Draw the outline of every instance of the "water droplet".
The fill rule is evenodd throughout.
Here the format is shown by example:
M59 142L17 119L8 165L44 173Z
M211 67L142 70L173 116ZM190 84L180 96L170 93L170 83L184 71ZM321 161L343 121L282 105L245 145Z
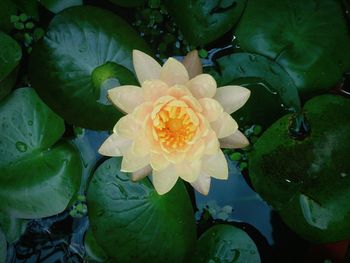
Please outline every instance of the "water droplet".
M33 125L33 121L31 120L29 120L28 123L29 126L32 126Z
M347 175L347 173L343 172L339 174L341 175L340 176L343 178L345 178Z
M255 254L257 253L253 250L250 250L250 254L254 255Z
M17 150L20 152L26 152L27 150L27 146L24 142L18 141L15 145Z

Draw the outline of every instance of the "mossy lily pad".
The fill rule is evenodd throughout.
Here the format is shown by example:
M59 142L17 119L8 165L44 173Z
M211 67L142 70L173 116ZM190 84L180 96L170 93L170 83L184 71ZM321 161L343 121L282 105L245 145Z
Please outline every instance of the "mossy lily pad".
M107 90L120 85L137 84L136 78L134 77L132 63L132 49L138 49L148 51L146 44L128 24L118 17L108 11L88 6L70 8L59 13L50 23L47 34L40 43L34 47L30 61L29 74L33 86L46 103L68 122L81 127L95 129L111 129L118 119L123 115L118 111L109 103L106 97Z
M238 21L246 5L247 0L227 0L223 1L189 0L183 0L179 1L175 0L166 0L165 4L172 17L175 21L190 44L195 45L204 45L217 39L231 29Z
M252 182L256 190L262 197L279 211L284 221L297 233L308 240L316 242L332 242L345 239L350 237L350 164L347 160L350 143L350 100L340 96L330 95L323 95L312 99L306 103L304 108L305 114L311 128L311 133L303 140L296 140L291 138L288 132L288 126L292 115L284 116L270 127L257 142L250 157L249 171Z
M350 69L350 38L340 1L318 0L320 1L308 0L282 1L267 0L253 0L248 2L246 9L235 32L237 37L238 44L242 50L266 56L280 64L288 72L303 96L307 96L324 91L341 81L343 73Z
M0 31L0 66L1 64L0 71L0 100L4 98L10 91L12 87L15 83L17 75L17 67L20 62L22 57L22 53L21 48L16 41L6 34Z
M19 229L12 223L19 219L35 219L50 216L64 211L78 189L81 175L81 161L78 153L72 145L65 141L59 140L64 131L64 121L48 108L39 98L33 89L27 88L19 88L0 103L0 118L1 122L0 141L0 152L1 156L0 163L0 209L0 223L5 233L12 233L14 228Z
M168 194L160 196L155 191L150 181L146 178L139 182L133 182L129 179L129 175L120 171L121 158L113 158L106 161L97 169L89 186L87 198L89 210L89 216L92 232L99 246L105 251L108 256L117 262L165 262L185 262L193 251L195 245L196 233L193 210L190 199L183 184L179 182Z
M233 262L240 263L251 262L258 263L260 262L260 258L258 250L255 244L248 234L240 229L230 225L217 225L207 230L204 234L202 234L198 241L196 254L194 262L196 263L219 262Z

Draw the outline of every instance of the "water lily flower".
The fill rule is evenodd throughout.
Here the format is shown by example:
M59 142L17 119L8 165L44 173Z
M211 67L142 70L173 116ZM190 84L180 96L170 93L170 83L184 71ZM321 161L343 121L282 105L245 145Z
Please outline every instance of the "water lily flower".
M108 156L123 156L121 167L122 171L132 173L132 180L138 180L152 173L152 182L158 194L166 194L175 184L179 177L188 182L198 191L205 195L209 192L211 177L223 180L228 179L228 167L226 159L220 148L242 148L249 144L248 140L238 129L237 122L229 115L244 105L250 95L250 91L244 87L236 86L226 86L218 88L215 79L208 74L201 74L201 64L196 52L190 53L185 59L183 64L173 58L169 58L162 66L150 56L138 50L133 50L133 57L134 68L141 87L128 85L114 88L108 91L108 98L114 105L127 114L118 121L113 129L113 133L102 145L99 150L100 154Z

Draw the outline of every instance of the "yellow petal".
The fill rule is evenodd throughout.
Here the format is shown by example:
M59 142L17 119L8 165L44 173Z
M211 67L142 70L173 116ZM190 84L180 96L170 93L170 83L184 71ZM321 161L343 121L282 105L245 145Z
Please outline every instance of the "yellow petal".
M108 137L101 146L98 151L101 155L108 156L121 156L126 153L129 148L130 148L132 141L126 138L124 138L114 133Z
M150 163L153 170L158 170L156 171L162 170L168 167L170 163L163 155L163 154L152 153Z
M163 170L159 171L154 170L153 173L152 179L155 189L159 195L162 195L170 191L176 183L178 179L178 177L174 167L170 166L169 167Z
M206 174L210 175L212 177L217 179L226 180L228 177L228 168L226 159L222 151L220 150L216 153L218 154L211 155L207 155L203 156L202 163L202 171Z
M221 138L220 141L220 147L223 148L229 148L234 149L247 147L249 145L249 141L248 140L243 133L238 130L236 132L227 137Z
M115 133L121 136L131 139L137 138L140 131L140 126L138 122L136 121L132 115L133 114L129 114L125 116L124 116L121 118L119 120L116 124L113 129L114 133Z
M194 50L190 52L184 57L183 64L187 70L189 75L190 80L191 79L198 75L202 74L203 70L202 64L200 59L198 55L198 51L196 50Z
M188 73L186 69L182 63L173 58L169 58L165 63L162 68L160 74L160 79L169 85L170 87L176 84L181 84L183 85L188 82L189 78Z
M174 165L178 176L184 180L191 183L192 182L196 181L199 175L201 168L201 160L196 160L198 161L185 162L187 161L177 164Z
M229 113L230 114L234 112L243 106L249 98L251 93L249 89L239 86L226 86L218 88L216 94L214 98L219 101L219 102L223 107L225 112Z
M162 81L158 80L153 80L151 81L147 81L143 82L142 87L144 99L146 101L154 101L161 97L166 95L169 88L167 84Z
M135 154L132 150L131 148L124 156L122 160L121 169L121 171L126 172L135 172L148 165L149 165L150 161L150 156L140 157L136 155Z
M146 176L151 174L152 173L152 169L150 165L148 165L144 167L137 171L132 173L131 177L132 181L137 181L142 179L146 177Z
M206 174L202 173L201 173L196 181L191 183L192 187L199 192L204 195L206 195L209 193L211 180L210 176Z
M214 99L210 98L202 98L198 100L202 107L202 113L206 119L210 122L216 121L222 114L223 113L223 109L219 102Z
M161 66L159 63L150 56L142 52L137 50L133 50L133 62L135 71L140 84L141 86L144 81L149 80L159 79L160 78Z
M238 124L237 123L228 113L224 112L223 112L219 118L215 121L210 123L212 128L216 133L216 134L219 139L225 137L226 137L236 132L238 128Z
M108 90L108 99L117 107L122 111L126 113L130 113L139 105L143 102L143 96L141 88L136 86L126 85L125 85Z
M186 85L193 95L194 96L199 99L200 98L212 98L216 94L217 86L216 82L212 76L208 74L201 74L190 80Z

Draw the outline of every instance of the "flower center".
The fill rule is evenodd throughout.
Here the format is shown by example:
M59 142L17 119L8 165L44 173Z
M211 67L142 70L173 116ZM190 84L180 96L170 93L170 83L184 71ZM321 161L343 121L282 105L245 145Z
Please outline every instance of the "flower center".
M157 137L160 142L166 149L171 150L180 149L186 145L195 135L199 122L198 118L191 108L187 107L187 105L176 106L166 105L159 111L153 121Z

